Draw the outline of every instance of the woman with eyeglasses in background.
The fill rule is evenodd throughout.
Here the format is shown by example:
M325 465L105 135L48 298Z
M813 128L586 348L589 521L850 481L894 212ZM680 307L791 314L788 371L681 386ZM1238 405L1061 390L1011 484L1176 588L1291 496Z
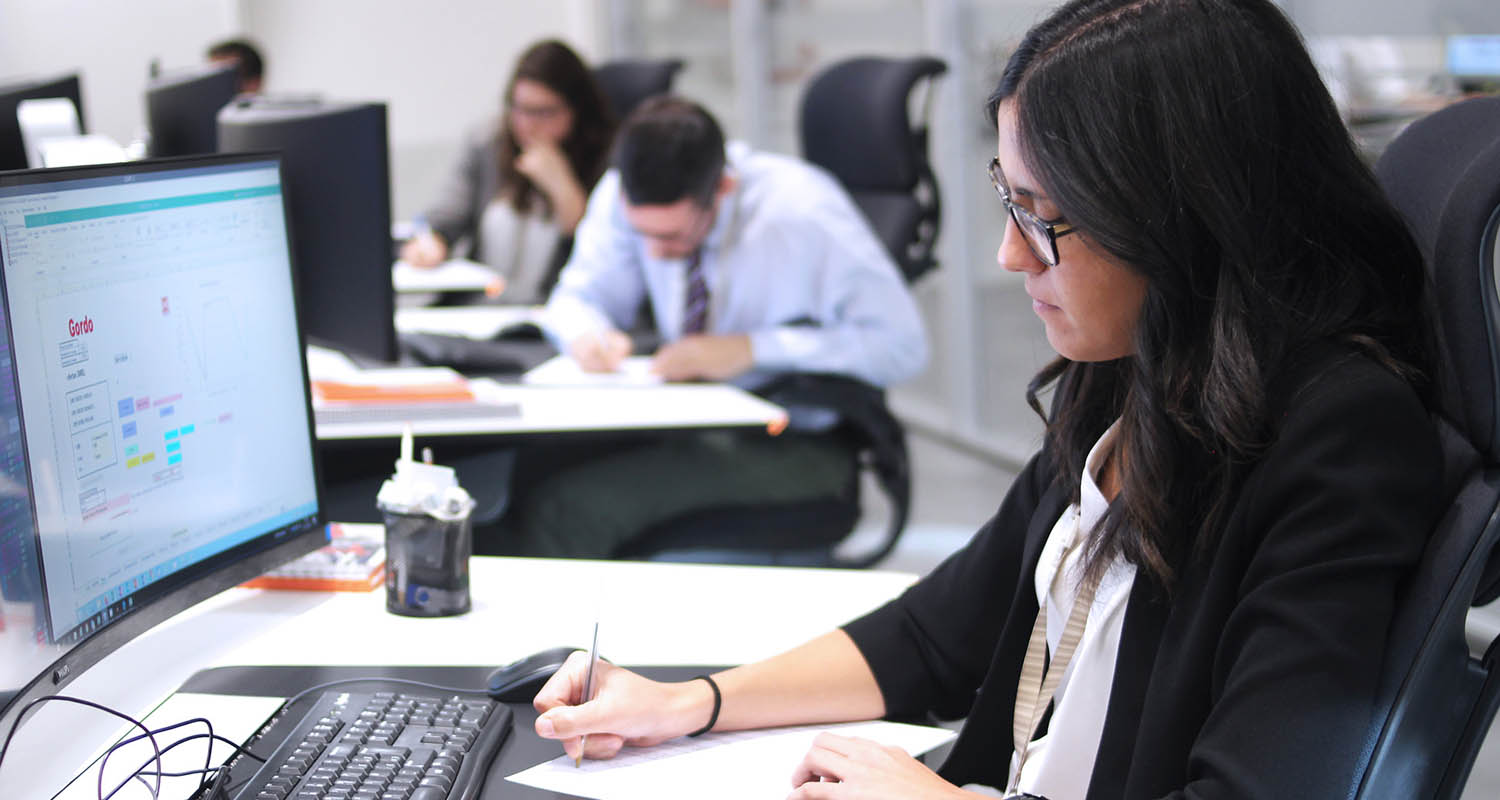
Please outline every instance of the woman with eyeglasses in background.
M1076 0L1031 29L1013 54L987 107L999 135L988 171L1002 202L1000 266L1021 276L1058 358L1031 381L1027 396L1048 425L1044 445L1016 479L993 519L960 551L890 604L788 653L687 683L658 683L602 663L595 698L582 703L583 659L575 656L537 695L537 732L593 759L691 732L931 714L967 720L946 762L936 772L896 749L824 733L789 779L791 798L942 798L990 794L1070 800L1117 798L1328 798L1348 796L1376 709L1377 685L1397 591L1417 563L1441 505L1439 442L1427 411L1433 365L1420 252L1355 150L1294 27L1270 0Z
M541 304L570 247L572 234L583 214L589 192L604 170L614 127L613 115L588 66L566 45L553 39L532 44L520 57L505 91L502 115L469 138L460 161L423 219L424 224L402 248L401 258L418 267L433 267L447 259L458 240L468 240L471 257L494 268L505 280L504 303Z

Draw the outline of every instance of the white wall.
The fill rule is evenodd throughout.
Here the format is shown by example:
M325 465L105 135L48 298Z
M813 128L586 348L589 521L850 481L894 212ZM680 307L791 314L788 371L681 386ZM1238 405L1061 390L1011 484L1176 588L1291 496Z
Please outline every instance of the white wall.
M558 37L576 46L587 61L602 57L607 37L599 0L127 0L0 0L0 79L78 70L82 75L86 121L90 129L127 143L141 128L148 65L154 57L167 69L200 63L208 43L241 34L259 43L267 62L266 89L271 92L312 91L333 99L378 100L388 103L393 209L398 218L410 216L424 206L454 159L464 131L498 110L502 85L520 51L537 38Z
M499 111L501 89L518 55L529 43L544 37L560 38L575 46L587 61L599 57L595 0L429 0L244 0L241 7L245 33L262 45L268 62L267 89L273 92L312 90L334 99L382 100L388 103L393 203L396 218L408 217L425 206L455 158L465 131Z
M143 93L148 77L148 65L154 57L166 68L198 64L205 45L235 32L235 0L130 0L126 2L102 2L98 0L0 0L0 78L47 75L76 71L81 73L85 120L91 131L107 134L124 144L141 129L143 117Z

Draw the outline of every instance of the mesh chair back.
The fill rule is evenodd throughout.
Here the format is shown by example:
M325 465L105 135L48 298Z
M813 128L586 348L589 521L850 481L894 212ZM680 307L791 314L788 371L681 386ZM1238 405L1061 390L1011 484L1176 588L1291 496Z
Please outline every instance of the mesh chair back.
M927 57L900 59L861 57L837 63L820 73L808 86L801 105L800 132L804 158L832 173L855 200L909 281L936 266L932 255L940 220L937 182L928 161L926 118L914 124L908 109L912 90L919 81L936 77L947 71L943 61Z

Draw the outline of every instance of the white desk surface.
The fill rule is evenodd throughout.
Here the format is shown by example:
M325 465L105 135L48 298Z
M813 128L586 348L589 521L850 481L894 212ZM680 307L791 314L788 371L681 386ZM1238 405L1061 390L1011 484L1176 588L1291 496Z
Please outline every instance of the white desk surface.
M519 404L520 414L480 418L419 420L412 423L414 434L426 436L479 434L488 435L598 431L661 430L696 428L765 426L776 433L786 426L786 410L736 387L723 384L669 384L653 386L550 386L503 384L487 379L475 379L469 382L479 403ZM319 440L399 438L403 425L400 421L317 423L316 434Z
M429 268L417 268L403 261L394 262L392 277L394 290L399 293L434 292L474 292L497 291L504 285L498 273L483 265L467 259L451 259L435 267Z
M133 640L82 675L64 691L136 715L144 714L200 668L236 665L498 665L549 646L586 644L598 611L601 653L622 664L725 665L760 659L804 642L881 604L913 582L916 576L889 572L474 557L471 562L472 612L455 618L415 619L386 613L384 589L366 593L329 593L231 589ZM68 780L118 725L118 721L81 708L51 703L27 719L0 770L0 797L45 798Z

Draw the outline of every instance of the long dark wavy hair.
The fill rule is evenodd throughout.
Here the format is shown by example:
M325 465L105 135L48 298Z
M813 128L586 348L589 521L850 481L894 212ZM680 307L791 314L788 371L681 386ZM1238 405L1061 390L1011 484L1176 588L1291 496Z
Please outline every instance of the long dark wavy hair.
M1121 420L1111 455L1122 466L1120 491L1090 539L1088 569L1100 571L1120 555L1169 592L1184 561L1214 547L1246 475L1274 436L1266 405L1267 390L1304 348L1319 342L1348 342L1404 378L1428 401L1433 348L1425 308L1425 277L1418 247L1358 154L1292 23L1269 0L1073 0L1028 32L1008 63L986 109L993 122L1002 101L1016 107L1021 157L1067 219L1104 251L1145 277L1148 287L1134 335L1134 356L1098 364L1058 359L1041 370L1028 387L1028 400L1045 421L1058 479L1076 502L1087 452L1114 419ZM1037 394L1052 385L1052 414L1044 414Z
M516 82L525 79L540 83L563 98L573 115L571 131L560 144L575 174L587 192L606 169L608 152L614 131L615 121L606 99L591 71L571 48L558 40L543 40L531 46L520 56L502 97L503 107L508 107ZM539 189L514 167L521 150L511 131L508 119L502 119L499 132L499 196L519 212L528 213L536 202L546 202Z

